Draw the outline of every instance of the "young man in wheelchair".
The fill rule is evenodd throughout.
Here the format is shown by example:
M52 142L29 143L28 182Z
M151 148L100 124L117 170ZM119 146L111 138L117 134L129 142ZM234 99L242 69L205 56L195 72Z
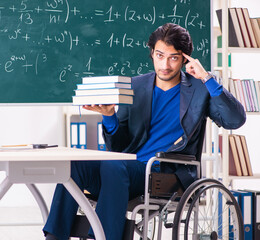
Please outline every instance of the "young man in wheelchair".
M159 151L172 152L196 155L200 154L197 150L204 133L205 120L208 116L218 125L228 129L236 129L243 125L246 119L243 107L228 91L218 84L212 75L204 69L198 60L191 57L193 46L191 38L187 30L177 25L168 23L155 30L151 35L148 42L155 72L146 74L132 78L132 86L134 90L134 103L130 105L120 105L116 113L114 105L100 105L84 106L85 109L100 112L103 116L103 131L107 148L111 151L131 153L137 154L137 161L121 161L71 162L71 177L82 190L86 189L98 199L96 210L104 229L106 240L122 240L128 201L144 193L145 179L145 169L147 161ZM78 205L63 186L58 184L56 188L49 217L43 230L48 240L52 239L67 240L77 211ZM193 182L197 179L195 167L183 165L174 165L171 170L175 174L177 189L185 190ZM160 167L156 162L152 168L152 172L160 172ZM186 73L180 69L186 64ZM93 231L88 234L93 238Z

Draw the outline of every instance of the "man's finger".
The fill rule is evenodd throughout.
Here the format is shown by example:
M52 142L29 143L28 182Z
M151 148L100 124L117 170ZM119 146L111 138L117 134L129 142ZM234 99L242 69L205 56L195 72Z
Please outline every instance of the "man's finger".
M191 61L195 60L193 58L188 55L184 53L181 54L188 60Z

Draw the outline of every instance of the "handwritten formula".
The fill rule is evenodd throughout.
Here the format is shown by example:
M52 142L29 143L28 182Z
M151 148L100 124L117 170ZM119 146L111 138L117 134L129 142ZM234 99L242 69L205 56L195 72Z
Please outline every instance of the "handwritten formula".
M0 71L3 85L12 83L32 88L34 93L27 102L33 101L33 96L43 95L35 102L45 101L43 94L50 96L50 92L53 96L52 102L70 102L73 91L83 76L106 75L122 75L131 76L143 74L153 70L153 65L149 57L149 50L146 43L151 32L164 23L169 22L179 24L189 30L192 36L194 44L194 57L199 58L206 68L210 68L210 48L209 13L205 12L205 8L209 11L209 6L202 7L200 0L177 0L171 1L163 0L159 2L155 0L147 1L143 0L123 1L115 0L111 1L51 0L46 1L38 0L0 0L0 38L1 42L0 53ZM26 98L27 88L23 87L24 93L13 89L13 94L18 94L18 101L23 102ZM0 102L6 101L0 97Z

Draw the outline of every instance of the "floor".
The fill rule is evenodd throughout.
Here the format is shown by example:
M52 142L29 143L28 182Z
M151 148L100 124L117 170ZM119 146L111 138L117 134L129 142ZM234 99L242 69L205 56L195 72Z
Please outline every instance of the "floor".
M43 222L41 216L40 210L36 207L0 207L0 239L3 240L45 240L42 232ZM171 231L164 229L162 239L164 240L171 239ZM135 240L139 240L139 237L135 236ZM157 239L156 237L153 239Z

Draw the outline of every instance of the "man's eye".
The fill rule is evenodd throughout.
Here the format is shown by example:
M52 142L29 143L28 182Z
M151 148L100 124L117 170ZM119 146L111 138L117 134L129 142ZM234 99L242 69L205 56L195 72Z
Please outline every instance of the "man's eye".
M174 56L170 59L173 61L177 61L178 59L178 57Z
M156 54L157 58L162 58L164 56L162 54L158 53Z

